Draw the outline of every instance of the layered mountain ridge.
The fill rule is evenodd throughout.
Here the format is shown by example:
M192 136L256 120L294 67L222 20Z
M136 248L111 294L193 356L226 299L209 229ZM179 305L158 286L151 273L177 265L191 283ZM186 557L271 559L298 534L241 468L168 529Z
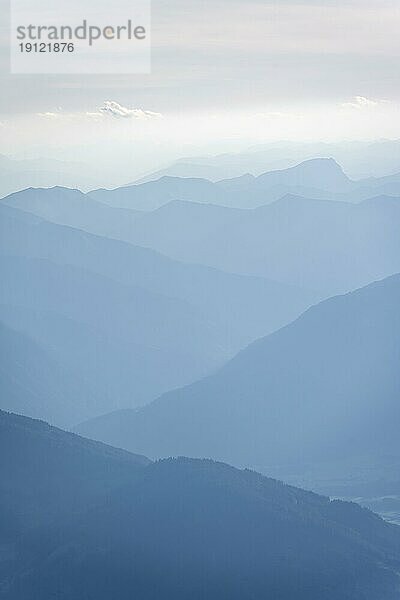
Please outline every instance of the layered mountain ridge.
M87 598L105 599L116 595L122 600L137 596L144 600L153 600L161 595L172 597L260 599L270 595L281 600L298 599L341 600L393 600L399 590L400 533L398 529L357 505L336 501L291 487L249 471L240 471L221 463L183 458L169 459L153 464L143 458L80 438L27 418L0 412L0 465L7 478L1 481L1 514L7 518L1 522L3 550L0 566L0 597L6 600L21 600L33 595L46 600L62 594L80 600ZM31 511L20 514L28 498Z

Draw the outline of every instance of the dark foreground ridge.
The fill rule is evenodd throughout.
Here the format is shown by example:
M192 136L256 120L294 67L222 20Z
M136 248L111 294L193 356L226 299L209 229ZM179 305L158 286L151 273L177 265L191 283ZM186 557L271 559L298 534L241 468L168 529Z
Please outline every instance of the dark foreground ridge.
M0 412L1 520L0 599L15 600L64 598L78 600L117 600L198 599L354 600L395 600L400 595L400 530L354 504L336 501L288 486L250 471L237 469L217 462L184 458L168 459L153 463L143 458L87 440L28 418Z

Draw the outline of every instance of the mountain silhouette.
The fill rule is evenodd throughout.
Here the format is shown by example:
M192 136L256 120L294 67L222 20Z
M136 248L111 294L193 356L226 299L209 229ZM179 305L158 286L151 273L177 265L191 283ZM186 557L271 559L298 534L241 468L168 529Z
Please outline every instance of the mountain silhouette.
M197 202L218 203L223 202L225 196L224 190L217 185L205 179L199 178L185 178L164 176L160 178L156 181L152 181L141 185L131 185L117 188L113 190L100 189L92 191L88 195L93 199L113 207L146 211L150 211L159 208L170 201L182 199Z
M15 537L36 526L42 527L59 518L65 518L75 510L80 511L122 485L130 482L150 461L145 457L133 454L82 438L74 434L52 427L45 422L18 415L0 410L0 460L2 477L0 484L1 493L0 532L3 541L15 541Z
M271 204L251 210L235 209L218 206L176 201L140 217L131 233L136 244L152 248L175 259L204 264L226 271L263 277L310 289L320 290L327 296L351 290L400 270L400 243L398 233L400 222L400 202L398 198L382 197L375 201L368 200L359 204L323 201L288 195Z
M319 298L316 292L257 277L244 277L208 267L172 260L152 250L85 233L77 229L53 224L22 211L13 209L0 203L1 226L0 249L2 254L47 259L53 262L75 266L99 274L123 284L138 286L162 296L181 299L213 320L217 319L227 331L234 351L256 338L272 331L289 322Z
M166 168L150 173L135 183L140 183L157 180L164 176L169 176L185 178L190 177L204 178L216 182L224 179L241 177L245 172L257 176L269 171L287 169L300 163L318 157L333 157L353 179L378 178L397 171L399 167L400 147L399 140L391 140L383 139L372 142L368 141L354 141L333 143L321 142L273 142L266 144L259 144L240 152L222 154L211 156L196 156L179 159Z
M189 386L168 393L141 410L109 414L81 425L76 429L81 434L155 457L183 455L213 458L278 474L282 477L292 470L304 474L310 464L322 464L326 477L329 463L341 460L361 464L381 457L396 470L390 476L395 480L400 457L400 448L398 438L400 375L398 367L400 356L400 274L345 295L332 298L311 308L294 322L267 337L254 342L215 374Z
M253 208L272 202L289 193L310 197L331 199L353 189L352 182L333 159L319 158L303 162L291 168L263 173L257 177L247 174L235 178L213 182L201 178L164 176L154 181L124 187L113 190L97 190L89 193L89 197L119 208L150 211L160 207L171 201L178 200L240 208Z
M95 201L92 197L77 190L57 186L52 188L31 188L9 195L0 202L5 205L16 209L20 209L46 219L52 222L91 231L96 234L112 238L119 238L129 236L129 232L135 221L135 212L131 210L114 209L100 202Z
M267 597L308 600L394 600L399 588L400 534L397 527L384 522L374 514L354 504L336 501L283 484L250 471L240 471L221 463L183 458L165 460L152 464L145 459L51 428L44 423L0 412L0 463L4 476L1 481L1 510L2 567L0 573L0 597L9 600L37 597L46 600L63 595L77 600L110 598L152 600L159 598L261 599Z
M400 174L354 180L350 179L344 172L341 166L332 158L312 158L286 168L254 174L244 172L239 176L228 178L213 178L212 182L206 178L191 176L179 176L163 175L153 180L110 190L97 190L90 192L89 197L111 206L127 209L151 211L175 200L202 203L209 203L232 208L254 208L274 202L287 194L322 200L357 203L376 195L400 195ZM192 165L192 172L196 173L203 168ZM190 173L191 166L182 164L182 168Z
M215 200L209 188L217 184L195 180L177 180L177 190L194 190L194 202L188 192L171 201L171 182L161 181L144 185L161 186L154 198L162 197L167 201L156 210L142 211L111 207L76 191L56 188L52 190L28 190L3 199L2 208L17 207L48 220L157 251L175 260L203 265L227 272L258 277L316 291L321 298L351 290L399 271L399 242L400 202L393 196L399 178L391 175L381 187L371 178L364 202L354 203L357 195L353 189L338 202L321 194L319 190L314 194L308 185L311 179L328 188L347 184L348 179L337 164L329 159L316 159L283 171L268 173L257 178L244 178L253 188L254 193L261 194L260 199L251 210L208 203ZM240 177L238 195L249 200L253 193ZM232 198L234 181L220 183L227 186L226 194ZM276 190L272 198L265 194L266 187ZM306 186L290 185L303 180ZM202 192L204 186L204 202L198 202ZM371 198L380 198L379 202L371 203ZM279 185L280 179L289 183ZM164 184L168 191L163 194Z
M0 198L20 190L28 188L32 186L36 187L65 186L74 186L78 185L86 190L93 189L94 185L98 184L98 171L90 167L86 164L75 162L69 162L53 159L46 158L26 159L16 159L0 154Z
M118 408L135 406L150 401L163 392L194 380L216 368L251 341L290 322L318 298L316 293L265 279L225 273L212 268L181 263L167 258L151 250L48 222L31 214L0 204L0 262L3 284L0 294L0 321L34 341L53 362L65 367L65 380L76 378L82 382L82 396L76 395L66 403L58 404L63 420L53 421L54 412L43 413L29 412L30 416L41 416L61 425L71 425L83 420ZM20 405L7 403L4 407L15 409ZM38 369L37 374L39 388L43 382ZM42 406L51 404L44 396Z

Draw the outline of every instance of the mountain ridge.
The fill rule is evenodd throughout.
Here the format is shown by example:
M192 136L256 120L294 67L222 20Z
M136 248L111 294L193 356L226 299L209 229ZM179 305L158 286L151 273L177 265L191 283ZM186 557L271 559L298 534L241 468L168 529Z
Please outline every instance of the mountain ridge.
M116 413L79 426L77 432L143 452L152 457L182 454L193 456L206 456L241 466L251 466L260 470L278 472L281 464L280 478L284 478L285 469L294 467L300 472L310 463L349 457L357 461L360 456L400 455L395 428L398 412L396 398L400 390L400 380L395 367L400 357L400 321L398 311L400 299L400 275L398 274L350 293L326 300L309 309L294 322L250 345L214 374L191 385L168 393L136 413L125 414L121 420ZM380 431L378 423L386 423L391 415L382 438L372 432Z
M126 600L134 596L144 600L156 600L160 595L175 598L257 600L267 597L290 600L295 596L300 600L392 600L399 590L400 530L355 504L334 500L290 486L248 470L239 470L219 462L178 457L152 463L145 458L92 442L33 420L0 411L0 466L3 473L14 472L13 478L0 480L1 502L0 532L4 558L0 571L0 599L19 600L34 596L46 600L62 595L79 600L90 598L105 600L111 596ZM25 507L23 519L19 519L21 507Z

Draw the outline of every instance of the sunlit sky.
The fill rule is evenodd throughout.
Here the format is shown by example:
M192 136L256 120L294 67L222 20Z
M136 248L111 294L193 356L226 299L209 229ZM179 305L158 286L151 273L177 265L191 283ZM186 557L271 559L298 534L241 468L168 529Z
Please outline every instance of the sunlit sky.
M8 2L1 0L2 16L0 122L0 153L16 156L48 156L105 161L135 160L140 167L189 154L225 151L276 140L322 140L400 138L400 85L399 70L400 48L400 2L391 0L281 0L274 2L251 0L152 0L152 73L148 75L88 75L10 75L7 41Z

